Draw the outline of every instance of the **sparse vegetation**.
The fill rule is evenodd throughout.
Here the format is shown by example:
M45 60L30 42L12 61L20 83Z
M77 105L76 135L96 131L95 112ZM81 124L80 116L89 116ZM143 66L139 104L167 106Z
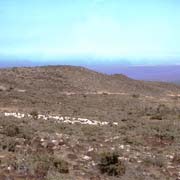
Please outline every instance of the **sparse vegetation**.
M109 76L89 71L85 69L70 67L63 67L23 68L12 70L4 70L0 77L0 89L3 87L13 87L13 91L1 90L0 91L0 179L27 180L75 180L101 180L117 180L121 179L125 180L142 179L153 180L178 179L180 170L179 168L180 118L180 98L174 99L165 94L170 92L174 93L179 92L173 85L157 83L133 81L123 76ZM17 117L4 114L11 112L21 113L25 115ZM105 125L99 124L95 125L91 125L92 120L103 122L109 122ZM55 118L38 118L39 114L57 117ZM76 122L77 118L85 118L89 124L84 121L80 121ZM65 117L72 117L68 120L64 123ZM26 92L15 91L22 88ZM73 120L75 123L69 123ZM61 120L57 120L60 116Z

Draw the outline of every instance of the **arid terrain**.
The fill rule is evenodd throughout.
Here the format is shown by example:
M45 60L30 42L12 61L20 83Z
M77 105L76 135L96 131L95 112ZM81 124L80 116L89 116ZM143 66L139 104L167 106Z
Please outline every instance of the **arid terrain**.
M65 66L47 66L45 67L0 69L0 180L119 180L180 180L180 86L168 83L139 81L131 79L123 75L108 75L95 72L81 67Z

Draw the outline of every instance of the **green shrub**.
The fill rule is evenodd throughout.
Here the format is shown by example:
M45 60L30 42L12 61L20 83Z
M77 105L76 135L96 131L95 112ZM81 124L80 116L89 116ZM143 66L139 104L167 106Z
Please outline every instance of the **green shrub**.
M68 163L65 161L61 159L54 159L53 164L54 168L60 173L65 173L63 174L68 173L69 173Z
M14 124L10 124L6 126L5 125L4 132L7 136L13 137L16 136L20 133L19 127Z
M110 176L121 176L125 174L125 169L126 171L125 164L123 162L118 160L119 155L118 154L113 152L114 153L107 152L109 153L102 153L100 156L100 163L98 165L100 170L102 174L108 174Z
M56 172L64 174L69 173L69 167L68 169L69 164L66 161L49 154L45 154L47 153L43 154L40 154L35 157L34 158L34 164L33 162L35 171L36 174L40 174L45 177L50 169L55 171Z
M0 142L0 147L2 150L6 150L10 152L15 152L16 147L17 143L13 137L6 137L5 139Z

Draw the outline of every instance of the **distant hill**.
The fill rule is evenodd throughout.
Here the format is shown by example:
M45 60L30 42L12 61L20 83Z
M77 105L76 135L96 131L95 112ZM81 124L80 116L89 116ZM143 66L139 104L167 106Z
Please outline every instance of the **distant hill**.
M122 66L116 65L118 66L112 66L104 67L98 68L100 67L94 67L94 69L99 70L102 72L105 72L109 74L120 73L121 73L130 77L134 79L142 80L155 81L174 82L180 82L180 65L176 65L162 66L159 65L155 66Z
M112 75L108 75L96 72L82 67L72 66L46 66L42 67L20 68L0 69L0 86L9 88L14 89L19 89L26 90L28 96L35 96L42 97L40 96L49 97L55 97L62 93L66 92L81 93L93 93L102 92L119 93L123 93L151 95L157 96L174 92L180 92L180 86L174 85L174 84L155 82L149 82L134 80L123 75L119 74Z

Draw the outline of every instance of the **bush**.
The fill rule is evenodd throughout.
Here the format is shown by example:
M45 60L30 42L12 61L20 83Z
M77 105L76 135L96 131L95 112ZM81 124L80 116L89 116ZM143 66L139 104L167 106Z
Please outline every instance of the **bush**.
M50 167L49 163L45 161L38 161L40 162L36 162L35 167L35 174L39 177L43 177L47 176L48 171Z
M5 139L0 142L0 149L2 150L6 150L10 152L15 152L17 143L14 138L10 137L6 137Z
M174 163L180 164L180 153L176 153L173 158L172 161Z
M40 178L46 177L48 173L48 169L49 170L52 163L52 159L53 159L48 153L44 152L42 155L42 153L38 153L34 156L33 156L28 159L31 159L32 163L31 161L32 165L32 169L34 170L35 175L39 177Z
M105 173L109 175L110 176L121 176L125 174L125 170L126 170L125 166L123 162L118 160L119 155L118 154L113 152L114 153L110 153L110 152L108 153L104 153L100 155L100 163L98 165L100 170L102 174L106 174Z
M10 125L5 126L4 130L6 135L12 137L17 136L20 132L19 127L14 124L10 124Z
M165 166L166 162L163 156L157 155L159 156L153 157L147 157L144 159L144 163L147 165L152 165L153 166L160 167L160 168Z
M32 119L36 119L34 120L38 119L38 112L34 110L35 111L33 111L29 114L34 118Z
M102 92L102 95L108 95L108 92Z
M64 174L69 173L68 163L66 161L51 155L45 153L44 155L40 154L35 157L34 158L34 163L33 163L35 166L35 174L37 174L38 176L38 174L42 177L48 176L47 175L49 170L54 170L56 172Z
M132 94L132 97L135 98L139 98L141 96L138 94Z
M60 173L65 173L63 174L68 173L69 173L68 163L66 161L59 159L54 159L53 165L56 170Z
M154 115L149 118L152 120L162 120L162 118L163 120L162 115L156 114L158 115Z

